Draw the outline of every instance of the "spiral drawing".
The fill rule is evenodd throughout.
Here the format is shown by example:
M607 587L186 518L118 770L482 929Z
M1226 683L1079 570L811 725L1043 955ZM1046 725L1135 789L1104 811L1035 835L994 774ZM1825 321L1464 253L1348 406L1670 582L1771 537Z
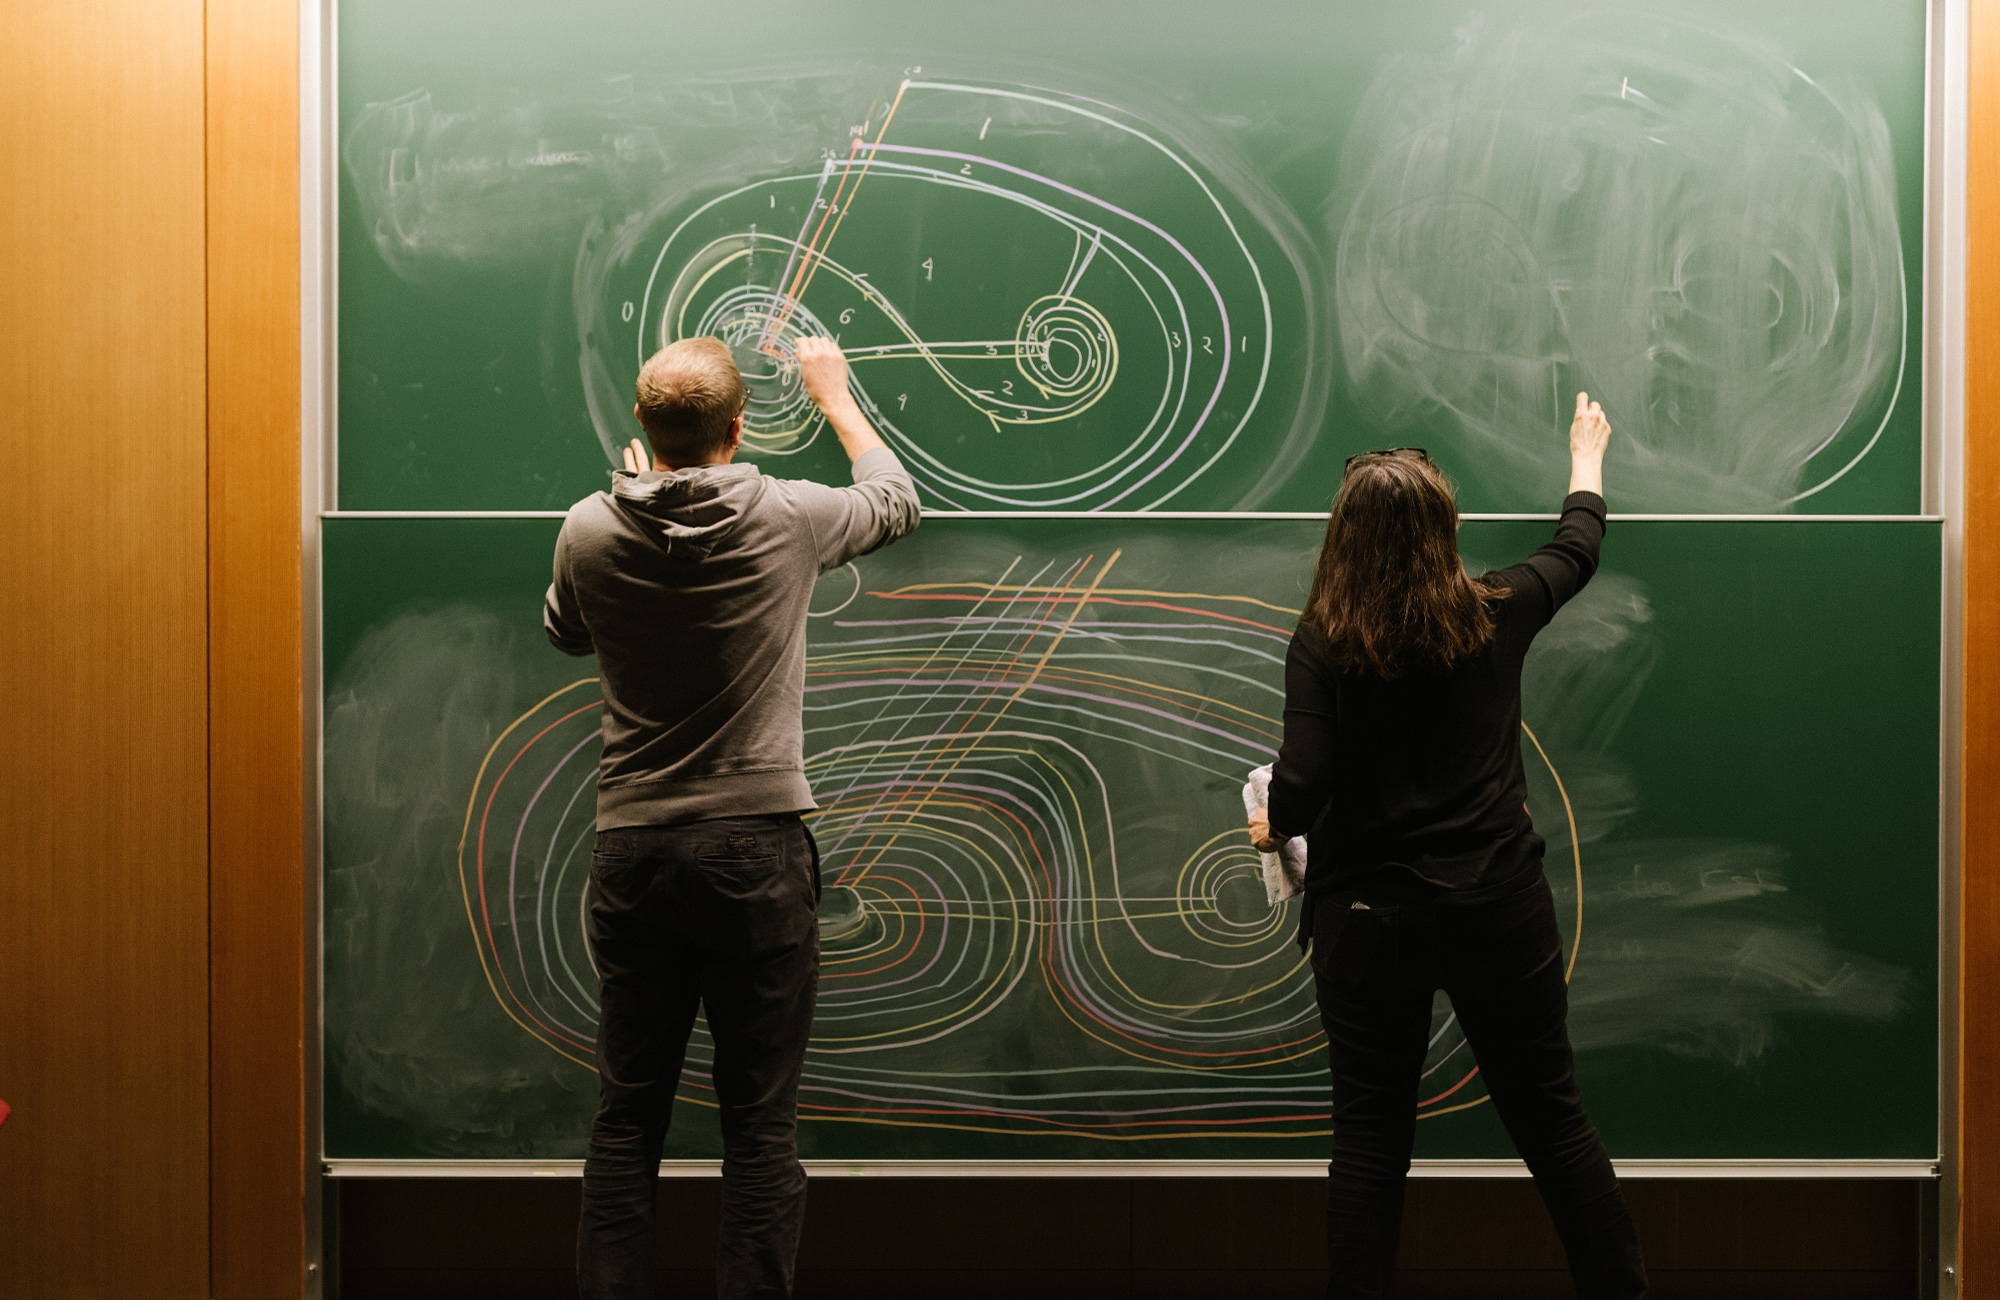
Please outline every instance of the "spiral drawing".
M1268 906L1236 792L1249 769L1273 758L1280 735L1282 661L1296 612L1251 596L1135 585L1146 565L1118 550L931 560L918 575L876 556L823 578L811 623L806 685L807 769L820 807L807 818L822 853L821 989L800 1112L813 1121L1119 1140L1310 1136L1327 1131L1323 1041L1294 908ZM554 1051L589 1066L595 1033L594 982L582 927L600 737L595 678L555 691L511 723L491 748L471 793L459 866L468 915L494 995L516 1024ZM1447 1113L1484 1099L1450 1010L1439 1008L1420 1113ZM708 1041L698 1029L682 1091L688 1101L707 1103Z

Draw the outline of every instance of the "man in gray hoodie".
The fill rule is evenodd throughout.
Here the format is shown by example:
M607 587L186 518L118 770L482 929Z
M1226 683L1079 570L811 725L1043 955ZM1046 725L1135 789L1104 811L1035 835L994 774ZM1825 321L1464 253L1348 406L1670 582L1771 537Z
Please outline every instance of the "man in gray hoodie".
M817 988L818 853L799 814L816 807L804 773L802 709L806 612L817 576L909 533L920 520L915 484L869 424L848 388L846 360L831 339L801 339L793 357L804 387L854 464L852 487L764 477L755 466L731 463L741 443L745 389L727 345L699 337L660 350L641 369L635 411L652 448L633 442L610 488L572 506L558 538L543 622L553 644L572 655L598 655L604 708L596 841L587 896L589 937L600 981L600 1097L585 1168L577 1266L584 1300L626 1300L655 1294L654 1182L696 1010L704 1011L715 1053L711 1085L725 1143L717 1292L724 1297L789 1297L806 1190L796 1148L796 1099Z

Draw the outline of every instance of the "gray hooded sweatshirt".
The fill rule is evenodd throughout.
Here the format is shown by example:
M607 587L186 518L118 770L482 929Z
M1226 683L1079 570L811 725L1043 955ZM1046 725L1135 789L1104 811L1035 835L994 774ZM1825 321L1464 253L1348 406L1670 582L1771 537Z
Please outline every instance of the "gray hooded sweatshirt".
M673 472L615 473L611 491L597 493L570 508L558 539L543 621L551 642L570 655L598 655L604 707L597 824L600 829L807 810L816 807L804 773L802 712L807 608L817 576L911 532L920 520L916 487L893 453L880 447L853 463L854 486L840 488L763 476L753 464L706 466Z

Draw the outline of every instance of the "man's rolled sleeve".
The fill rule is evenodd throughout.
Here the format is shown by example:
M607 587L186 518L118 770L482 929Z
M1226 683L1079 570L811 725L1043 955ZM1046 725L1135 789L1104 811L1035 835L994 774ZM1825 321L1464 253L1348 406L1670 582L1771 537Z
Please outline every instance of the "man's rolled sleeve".
M866 452L853 463L854 485L842 489L806 484L802 500L811 520L820 571L825 572L871 552L914 531L922 517L915 483L892 450L882 446Z

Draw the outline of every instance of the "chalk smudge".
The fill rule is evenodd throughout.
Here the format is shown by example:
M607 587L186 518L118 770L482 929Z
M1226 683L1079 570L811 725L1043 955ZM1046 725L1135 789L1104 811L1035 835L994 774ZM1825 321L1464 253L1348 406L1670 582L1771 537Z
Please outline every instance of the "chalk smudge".
M1888 130L1871 94L1860 85L1807 74L1776 53L1743 40L1657 20L1597 15L1544 32L1490 32L1475 18L1450 54L1396 59L1379 72L1350 129L1328 222L1336 241L1335 299L1347 370L1355 389L1386 425L1447 411L1494 485L1532 497L1561 473L1568 405L1579 388L1602 400L1627 451L1616 458L1620 507L1640 511L1776 511L1812 494L1864 455L1885 422L1879 399L1901 377L1906 305Z
M1838 946L1810 907L1790 888L1786 851L1773 845L1709 839L1619 840L1616 829L1640 808L1642 798L1613 745L1665 649L1643 582L1615 572L1601 572L1539 637L1523 674L1524 712L1563 777L1584 847L1584 939L1570 988L1570 1034L1577 1050L1636 1045L1748 1067L1774 1045L1785 1017L1817 1016L1881 1023L1906 1007L1909 973ZM1529 752L1530 807L1548 844L1546 868L1566 923L1575 902L1575 874L1561 796Z
M1783 867L1786 855L1771 846L1664 841L1616 844L1599 849L1586 884L1587 938L1570 994L1572 1043L1579 1049L1637 1045L1747 1066L1771 1046L1780 1016L1815 1015L1884 1023L1905 1008L1908 973L1868 957L1843 952L1792 902Z
M1292 211L1213 129L1159 94L1101 86L1098 74L1042 63L994 63L983 79L965 67L953 83L910 82L893 69L823 61L730 69L699 80L616 77L588 87L498 88L480 101L440 105L424 90L361 108L346 131L341 156L363 224L388 268L413 283L574 251L570 338L544 337L550 356L574 347L587 409L607 464L617 465L632 428L632 384L642 355L669 340L665 304L695 302L689 323L729 338L750 370L789 353L787 330L838 333L857 354L856 394L936 505L1156 509L1215 468L1236 474L1231 504L1250 509L1280 491L1319 435L1330 381L1318 250ZM1013 278L936 320L946 340L900 335L918 317L892 284L905 259L1009 266ZM789 367L775 364L753 378L745 451L754 458L790 455L812 442L817 425ZM809 214L843 207L866 179L871 204L830 259ZM1007 481L1010 439L1050 462ZM1115 286L1108 320L1084 300L1101 282ZM753 339L730 334L745 313L775 322ZM864 229L878 260L843 264ZM1083 414L1122 374L1117 404ZM1105 175L1114 143L1134 176ZM927 229L925 210L957 204ZM901 105L891 137L881 109ZM1275 358L1291 372L1266 384Z
M493 1154L496 1142L526 1156L583 1138L597 1081L557 1056L520 1053L486 989L452 865L472 775L494 738L494 719L512 716L525 685L509 665L522 659L522 637L490 614L463 606L404 615L367 635L339 669L326 696L324 799L328 842L325 905L326 1064L346 1095L371 1115L405 1122L430 1154L449 1155L463 1149Z

